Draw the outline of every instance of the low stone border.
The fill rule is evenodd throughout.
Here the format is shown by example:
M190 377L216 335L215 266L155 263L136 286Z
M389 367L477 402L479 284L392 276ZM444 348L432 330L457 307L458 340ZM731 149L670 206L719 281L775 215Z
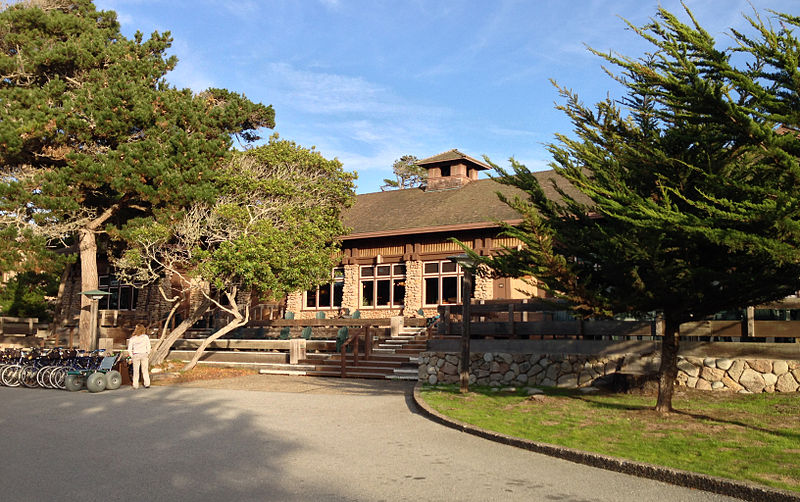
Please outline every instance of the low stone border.
M425 416L445 426L483 438L535 452L590 466L695 489L702 490L754 502L800 502L800 495L788 491L737 481L639 462L543 443L522 439L483 429L445 416L434 410L421 398L420 391L423 384L419 381L414 389L413 396L415 402Z

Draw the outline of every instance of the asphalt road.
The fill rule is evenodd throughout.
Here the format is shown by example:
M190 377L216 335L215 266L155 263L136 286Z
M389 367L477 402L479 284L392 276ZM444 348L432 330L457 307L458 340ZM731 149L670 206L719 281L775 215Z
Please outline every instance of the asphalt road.
M349 381L274 378L260 375L226 387L220 383L157 387L135 391L128 388L96 394L0 387L0 499L6 502L19 501L256 501L482 501L505 500L578 502L621 501L720 501L733 499L580 465L485 440L435 424L414 411L410 385Z

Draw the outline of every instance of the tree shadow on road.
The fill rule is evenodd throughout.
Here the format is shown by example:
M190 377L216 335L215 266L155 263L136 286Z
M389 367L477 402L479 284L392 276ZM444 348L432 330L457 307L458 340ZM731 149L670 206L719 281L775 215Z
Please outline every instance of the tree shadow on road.
M147 390L126 388L94 394L85 391L74 393L33 389L0 389L0 396L5 408L0 414L4 437L3 492L14 500L193 500L260 500L300 501L324 495L335 499L356 499L353 493L330 493L327 486L310 486L302 472L290 472L284 465L302 446L302 438L282 436L279 426L261 416L270 411L240 399L233 402L219 397L219 393L204 393L202 389L153 388Z

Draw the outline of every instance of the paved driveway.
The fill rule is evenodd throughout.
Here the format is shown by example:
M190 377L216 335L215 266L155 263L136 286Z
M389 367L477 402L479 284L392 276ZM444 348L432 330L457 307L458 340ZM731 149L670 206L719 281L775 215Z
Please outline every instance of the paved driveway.
M259 376L222 388L206 388L221 385L156 387L134 391L128 388L95 394L58 391L0 388L0 491L3 501L100 501L123 500L168 501L313 501L344 500L362 501L429 500L460 501L520 500L531 501L719 501L732 499L588 467L501 445L438 425L416 413L410 397L410 385L369 382L278 378Z

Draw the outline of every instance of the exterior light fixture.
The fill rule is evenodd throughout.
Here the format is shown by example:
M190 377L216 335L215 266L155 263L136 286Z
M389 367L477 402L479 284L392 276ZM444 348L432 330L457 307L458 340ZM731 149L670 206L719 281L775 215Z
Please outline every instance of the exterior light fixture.
M97 337L98 331L98 307L99 301L104 297L112 295L108 292L99 290L80 291L81 295L85 296L91 300L91 305L90 309L92 320L90 327L90 335L91 343L90 350L95 350L98 346L98 341Z

